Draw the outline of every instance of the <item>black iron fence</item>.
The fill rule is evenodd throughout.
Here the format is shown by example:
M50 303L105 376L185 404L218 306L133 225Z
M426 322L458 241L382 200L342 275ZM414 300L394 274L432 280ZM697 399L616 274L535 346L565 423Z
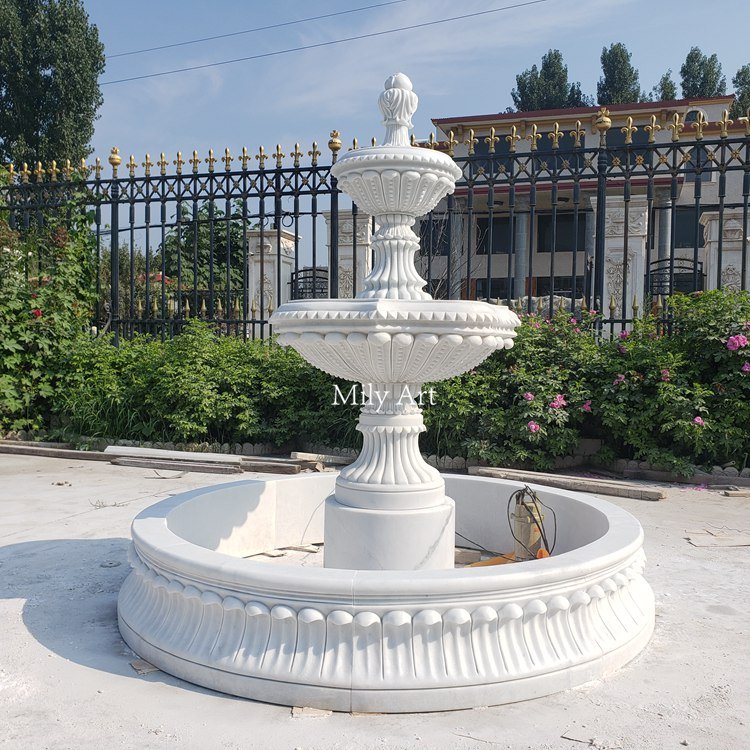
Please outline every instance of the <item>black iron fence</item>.
M417 264L434 297L474 298L509 304L519 311L551 314L560 306L574 313L582 307L602 311L602 326L612 334L649 308L668 318L668 298L673 293L715 288L748 289L748 203L750 196L750 124L732 128L727 116L713 126L700 119L688 135L678 114L663 130L652 116L651 126L636 128L629 117L620 128L603 109L589 132L579 124L565 133L556 123L543 133L533 124L522 139L515 125L506 133L476 137L472 130L460 144L451 132L447 142L418 144L447 151L463 171L455 192L418 224L422 248ZM97 328L125 337L141 332L166 337L176 334L190 318L210 319L224 332L251 338L268 336L271 312L287 299L353 295L369 263L372 223L339 191L330 172L342 142L334 130L325 164L316 143L304 154L297 143L290 153L231 155L167 159L123 162L114 148L105 167L98 159L93 166L11 170L11 183L0 188L0 217L21 233L43 224L51 213L63 209L74 194L92 211L97 257ZM340 263L340 246L346 245L346 259ZM593 131L596 144L586 142Z

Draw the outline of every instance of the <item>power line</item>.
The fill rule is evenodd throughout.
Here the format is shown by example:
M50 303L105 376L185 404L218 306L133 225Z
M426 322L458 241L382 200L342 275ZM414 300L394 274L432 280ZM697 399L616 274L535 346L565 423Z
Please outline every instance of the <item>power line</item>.
M152 78L220 66L241 62L282 55L288 53L308 50L348 42L376 37L408 30L412 30L490 14L548 2L550 0L530 0L499 8L482 11L406 26L333 40L244 57L192 66L160 72L101 82L99 85L103 86Z
M209 41L295 25L311 21L320 20L338 16L406 2L408 0L389 0L389 1L336 12L259 27L217 35L164 45L107 55L108 59L134 55Z

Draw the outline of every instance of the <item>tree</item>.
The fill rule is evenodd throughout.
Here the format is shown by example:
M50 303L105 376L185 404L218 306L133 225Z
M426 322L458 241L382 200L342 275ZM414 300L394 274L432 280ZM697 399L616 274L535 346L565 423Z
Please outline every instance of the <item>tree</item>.
M677 97L676 85L672 78L672 70L668 69L661 77L658 83L652 90L652 99L655 101L664 101L675 100Z
M732 79L732 83L734 87L735 101L732 106L731 112L731 116L736 119L738 117L747 116L750 109L750 64L746 64L740 68Z
M726 79L722 74L722 68L717 56L713 54L709 57L703 54L699 47L692 47L686 57L685 61L680 69L682 92L683 98L706 98L720 96L726 94Z
M89 143L93 134L93 124L102 101L98 80L105 67L104 49L99 39L97 27L90 23L81 0L0 0L0 113L0 162L13 161L17 163L70 159L74 164L91 153Z
M608 49L603 47L601 57L601 62L603 75L599 80L597 86L597 97L599 104L604 105L632 103L642 101L646 96L640 91L639 74L631 63L631 54L623 43L614 43Z
M578 81L572 84L568 83L568 70L559 51L550 49L542 58L541 67L535 65L516 76L516 87L511 93L517 111L529 111L543 109L556 109L591 105L591 100L583 94Z

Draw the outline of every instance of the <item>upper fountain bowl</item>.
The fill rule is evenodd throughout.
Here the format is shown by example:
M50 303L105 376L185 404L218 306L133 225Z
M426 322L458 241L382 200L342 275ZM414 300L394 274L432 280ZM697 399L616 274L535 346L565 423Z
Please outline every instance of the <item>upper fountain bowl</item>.
M444 153L421 147L384 145L350 151L333 166L332 173L338 180L339 188L348 193L359 207L372 215L378 215L398 213L416 217L430 212L443 198L454 190L455 182L461 175L461 169Z
M453 192L455 183L463 173L447 154L430 149L411 146L408 134L418 102L410 80L406 75L399 73L388 78L378 100L386 131L383 145L349 151L333 165L332 172L342 190L351 196L357 205L372 215L403 214L415 217L428 213L448 194Z

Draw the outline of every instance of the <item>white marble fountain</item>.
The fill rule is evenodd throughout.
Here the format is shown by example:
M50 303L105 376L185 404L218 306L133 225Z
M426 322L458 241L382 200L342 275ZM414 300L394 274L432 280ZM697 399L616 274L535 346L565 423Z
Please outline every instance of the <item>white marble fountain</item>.
M228 483L173 496L141 513L133 522L132 571L119 594L118 611L121 634L138 654L171 674L223 692L270 702L341 710L400 712L455 709L522 700L554 692L606 675L632 659L647 643L654 625L653 593L644 579L643 531L634 517L597 497L535 486L540 499L557 513L557 543L552 557L496 567L454 569L455 531L492 551L514 549L506 514L507 500L519 483L487 478L441 475L422 459L417 441L425 425L414 397L422 386L472 369L498 348L511 348L519 320L508 308L474 301L433 301L412 261L419 244L412 224L453 190L460 171L445 153L411 146L407 135L418 100L406 75L390 76L379 100L387 131L384 145L347 152L332 169L342 190L377 220L373 268L356 300L306 300L282 305L271 319L281 344L293 346L307 361L332 374L368 386L375 395L359 416L364 445L357 461L340 472ZM294 556L272 560L261 552L323 543L324 567L301 565Z

